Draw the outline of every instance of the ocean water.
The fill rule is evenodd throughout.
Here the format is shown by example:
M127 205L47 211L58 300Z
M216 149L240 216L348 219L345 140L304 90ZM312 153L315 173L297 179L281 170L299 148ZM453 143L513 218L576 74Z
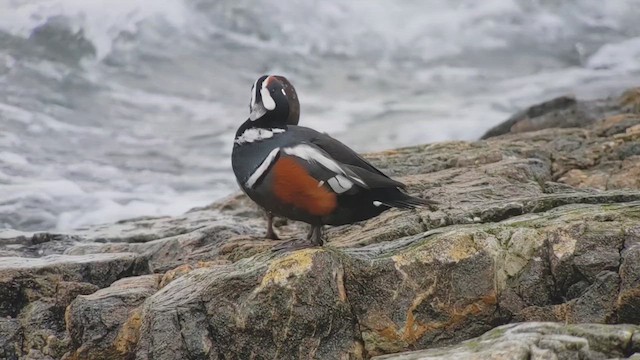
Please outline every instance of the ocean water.
M302 108L301 123L329 133L362 152L451 139L474 139L521 108L558 95L572 93L584 98L605 96L640 83L640 0L491 0L305 1L241 0L0 0L0 228L61 231L138 216L179 214L195 206L205 205L238 189L229 166L233 132L247 116L250 86L259 75L270 73L286 75L298 89Z

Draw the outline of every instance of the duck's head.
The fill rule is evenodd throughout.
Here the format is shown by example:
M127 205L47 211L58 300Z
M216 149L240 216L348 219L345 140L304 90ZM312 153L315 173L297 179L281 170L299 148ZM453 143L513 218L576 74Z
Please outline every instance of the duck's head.
M287 125L297 125L299 121L300 113L300 104L298 98L297 93L294 87L291 83L286 77L279 75L274 75L282 84L286 94L288 100L289 106L289 114L287 118Z
M266 75L259 77L254 84L251 91L250 113L249 118L252 121L269 118L275 120L288 123L290 110L291 108L285 86L278 76L270 75ZM297 94L295 100L297 103ZM297 124L297 117L295 121Z

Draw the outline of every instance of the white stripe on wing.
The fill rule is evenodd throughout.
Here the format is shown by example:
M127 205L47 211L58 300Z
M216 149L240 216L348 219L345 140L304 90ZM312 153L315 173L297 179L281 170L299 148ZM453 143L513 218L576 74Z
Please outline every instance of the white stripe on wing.
M293 147L283 148L284 153L298 157L312 163L317 163L329 170L337 174L341 178L335 177L326 181L336 193L341 193L350 189L353 185L353 180L365 187L368 187L363 180L358 177L351 171L347 172L341 167L339 163L329 157L323 152L313 146L306 144L301 144Z

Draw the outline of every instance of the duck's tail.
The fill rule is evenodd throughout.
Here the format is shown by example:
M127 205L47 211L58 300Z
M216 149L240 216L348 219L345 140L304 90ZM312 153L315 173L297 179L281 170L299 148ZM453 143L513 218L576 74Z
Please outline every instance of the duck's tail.
M382 205L403 209L412 209L422 207L426 207L433 211L437 209L438 202L434 200L414 197L399 190L377 201Z

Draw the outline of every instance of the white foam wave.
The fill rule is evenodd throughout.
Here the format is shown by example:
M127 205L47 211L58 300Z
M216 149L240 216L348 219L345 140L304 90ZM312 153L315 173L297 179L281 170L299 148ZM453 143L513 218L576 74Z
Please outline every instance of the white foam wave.
M184 2L179 0L148 1L143 0L19 0L0 2L0 29L15 35L27 37L38 27L55 17L62 17L67 19L74 32L83 31L85 37L91 41L96 48L97 58L101 59L110 52L115 39L124 32L136 33L141 22L148 19L160 18L167 23L178 28L182 27L186 21L186 11Z
M590 57L587 62L587 67L594 69L614 69L619 71L626 72L640 69L640 37L630 39L612 44L606 44L600 48L597 52Z
M4 151L0 151L0 165L3 163L10 165L25 166L29 164L29 163L25 157L21 155L11 152Z
M26 38L38 27L55 17L66 18L75 33L82 30L85 37L95 45L98 59L102 59L111 52L114 42L123 33L137 34L143 21L160 20L164 24L207 40L210 34L222 34L237 43L252 47L308 54L330 54L346 56L376 55L377 62L383 63L394 57L411 57L424 61L455 55L468 50L504 48L514 41L546 43L579 36L586 26L621 31L638 27L635 12L640 6L640 0L626 0L605 2L594 0L567 3L535 2L516 0L489 0L480 2L473 0L433 0L427 3L410 0L403 0L392 3L382 0L347 2L336 0L317 2L290 2L275 0L255 2L225 0L204 4L194 0L167 0L150 2L146 0L22 0L0 3L0 29Z
M359 151L374 150L449 139L471 139L523 107L566 93L602 96L640 80L640 23L637 18L640 0L601 1L455 0L342 1L166 0L0 0L0 31L28 39L35 34L34 42L10 41L0 48L0 220L4 225L33 230L64 229L144 215L171 215L207 203L236 189L229 161L234 130L246 118L249 86L261 72L275 72L289 77L295 84L302 103L302 124L330 133ZM56 53L58 44L42 43L68 40L47 37L56 27L37 32L42 25L60 20L95 46L98 61L74 62ZM70 53L78 46L71 37Z
M270 46L284 52L295 50L305 54L330 54L346 56L374 55L378 64L400 57L426 61L459 54L464 51L503 48L517 42L534 45L576 39L583 35L585 28L599 28L603 30L625 31L638 28L636 12L640 5L639 0L626 0L605 2L594 0L563 2L508 0L489 0L480 2L473 0L432 0L427 3L409 0L390 2L382 0L347 2L336 0L317 2L285 2L273 0L249 3L245 1L220 1L211 6L209 15L215 24L210 30L226 34L232 39L253 47ZM299 16L302 14L314 14L314 16ZM269 16L259 16L255 14L269 14Z
M185 194L165 193L160 196L156 193L152 194L138 193L142 199L137 200L117 201L113 194L103 193L94 194L92 206L85 209L75 209L63 212L59 215L56 226L56 230L66 231L94 224L112 223L121 220L142 216L174 216L182 214L194 207L208 205L212 200L227 195L223 190L216 193L204 192ZM121 195L130 197L130 193Z
M27 125L29 130L35 132L43 132L49 130L60 132L100 134L104 133L104 130L96 127L88 126L78 126L61 121L47 114L28 110L12 105L0 103L0 117L6 121L15 121Z

